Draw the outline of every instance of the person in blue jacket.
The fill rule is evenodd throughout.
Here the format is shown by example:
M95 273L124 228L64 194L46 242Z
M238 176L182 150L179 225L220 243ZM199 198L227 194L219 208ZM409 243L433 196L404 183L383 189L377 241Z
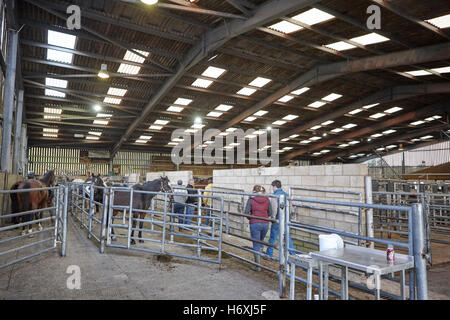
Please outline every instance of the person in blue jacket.
M279 235L280 231L279 224L280 223L272 222L270 232L270 237L268 242L271 244L275 244ZM285 199L288 199L288 194L282 190L281 181L277 180L274 180L271 184L273 190L273 194L276 195L284 195ZM271 257L273 256L273 247L268 246L266 252L267 255ZM289 236L289 248L294 250L294 246L290 234ZM275 219L279 220L279 215L280 211L278 207L276 211L276 215ZM291 251L290 252L291 255L295 254L295 252ZM272 200L276 201L276 199Z

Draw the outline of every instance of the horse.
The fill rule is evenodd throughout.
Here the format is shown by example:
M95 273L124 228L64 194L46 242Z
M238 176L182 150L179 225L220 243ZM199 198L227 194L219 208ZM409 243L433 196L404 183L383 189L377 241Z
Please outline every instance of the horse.
M96 177L92 172L92 174L89 178L84 181L84 183L89 183L94 185L95 186L106 187L105 183L104 182L101 178L99 173ZM101 203L103 202L103 191L105 191L101 188L94 188L94 201ZM90 199L90 190L91 186L88 185L84 187L84 191L86 195L86 197ZM99 212L99 205L95 203L96 209L95 213Z
M31 210L42 209L51 206L54 194L52 190L37 190L37 191L10 193L11 203L11 212L14 213L22 212ZM15 183L11 188L11 190L36 189L54 186L55 178L54 170L48 170L40 180L30 179ZM19 216L19 219L22 223L32 221L32 214L30 214ZM35 214L35 219L42 219L42 211ZM28 233L32 233L32 224L28 224ZM22 235L26 235L25 226L22 226ZM38 221L38 226L40 231L43 229L41 223ZM16 219L12 222L15 224L19 221Z
M172 193L172 190L170 186L168 177L161 177L160 179L156 179L152 181L147 182L143 184L137 184L132 186L132 189L137 190L158 192L162 191L168 193ZM144 210L149 208L151 204L151 201L155 194L141 193L133 193L133 209ZM123 206L129 206L130 202L130 192L122 191L114 191L114 205ZM136 221L135 219L139 216L140 219L144 219L146 214L147 213L141 212L133 212L132 230L131 237L134 238L134 230L136 226ZM139 226L140 230L138 236L140 244L143 242L142 235L143 221L139 221ZM113 210L113 217L116 216L119 211L117 210ZM135 244L135 240L131 238L131 244L134 245ZM112 228L110 233L114 234L114 229ZM172 196L170 196L170 201L172 201ZM116 239L112 239L113 241Z

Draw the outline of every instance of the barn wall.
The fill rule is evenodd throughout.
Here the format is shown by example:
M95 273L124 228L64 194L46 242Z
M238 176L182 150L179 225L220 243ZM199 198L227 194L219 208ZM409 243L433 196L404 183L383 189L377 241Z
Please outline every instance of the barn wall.
M241 189L248 193L252 191L254 185L259 184L264 186L267 192L271 193L271 182L277 179L281 181L283 188L287 193L289 186L315 188L344 191L355 191L361 193L363 202L365 202L365 178L368 174L367 165L357 164L341 165L303 166L246 169L214 170L213 179L213 184L219 191L221 187L235 189ZM306 223L356 233L358 232L358 222L357 217L338 213L310 209L298 208L296 212L291 212L291 218ZM345 194L325 193L313 191L295 191L294 196L306 198L358 202L360 196ZM230 215L230 231L250 237L248 219ZM238 211L246 202L248 197L232 196L226 196L226 198L240 203L226 205L224 210ZM317 236L305 233L297 232L293 236L310 241L317 241ZM301 250L318 250L314 245L297 242L296 246ZM355 211L347 207L342 207L319 205L321 207ZM362 234L366 233L364 214L362 216Z

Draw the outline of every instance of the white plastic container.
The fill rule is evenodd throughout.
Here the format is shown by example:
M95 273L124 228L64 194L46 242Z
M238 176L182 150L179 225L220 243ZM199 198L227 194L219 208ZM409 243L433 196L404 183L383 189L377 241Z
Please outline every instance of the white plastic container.
M319 235L319 250L322 251L335 249L339 249L344 247L344 243L342 238L338 235L336 234L332 234L328 235L326 234L322 234L324 235Z

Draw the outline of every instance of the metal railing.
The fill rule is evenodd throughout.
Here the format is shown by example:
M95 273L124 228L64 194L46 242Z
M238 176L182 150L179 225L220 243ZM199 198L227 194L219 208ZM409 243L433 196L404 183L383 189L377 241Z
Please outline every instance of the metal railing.
M51 206L40 209L36 209L15 213L0 215L0 219L7 221L12 218L11 224L5 226L0 228L0 269L4 268L39 255L43 253L55 250L60 246L60 256L66 256L67 230L67 204L68 190L66 186L61 186L54 187L14 190L0 190L0 194L7 195L40 191L50 191L55 193ZM20 228L26 229L24 227L32 227L26 232L21 234ZM38 224L39 228L33 230L33 224ZM26 217L28 221L23 222L18 221Z
M425 245L423 213L421 204L414 204L410 206L394 206L370 204L312 199L307 198L291 197L289 200L292 204L296 202L327 205L352 207L360 210L390 210L403 212L407 214L408 218L408 237L407 241L397 241L386 239L364 236L359 234L328 227L303 223L303 222L290 219L288 210L286 213L287 224L288 230L296 230L309 232L314 231L320 233L333 233L343 237L371 243L379 243L385 245L389 245L406 250L408 255L414 256L415 264L415 268L409 271L409 299L415 299L417 286L417 297L420 299L427 299L426 266L426 262L422 256ZM374 293L373 291L358 283L350 282L349 285L365 292ZM401 297L381 290L381 294L392 299L401 299ZM330 274L329 278L333 281L341 282L341 278ZM341 298L341 294L327 288L328 292ZM308 281L300 277L295 276L295 280L305 283ZM401 281L392 277L384 277L395 281ZM318 283L312 286L318 288ZM284 241L286 247L287 237ZM288 270L287 275L292 276Z

